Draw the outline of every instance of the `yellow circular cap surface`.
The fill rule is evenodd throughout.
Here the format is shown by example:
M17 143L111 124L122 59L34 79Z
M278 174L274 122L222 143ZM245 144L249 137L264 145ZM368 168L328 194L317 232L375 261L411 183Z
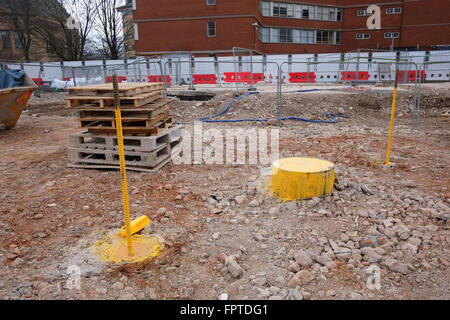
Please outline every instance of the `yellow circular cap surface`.
M324 172L329 171L334 169L334 163L324 160L312 158L295 157L293 158L286 158L278 160L274 163L274 168L280 169L284 171L296 172L305 173L311 173Z
M131 238L132 240L134 255L129 257L126 237L124 238L114 233L105 236L96 243L96 252L104 262L119 263L128 263L141 262L155 258L160 254L163 248L163 244L156 236L149 236L133 235Z

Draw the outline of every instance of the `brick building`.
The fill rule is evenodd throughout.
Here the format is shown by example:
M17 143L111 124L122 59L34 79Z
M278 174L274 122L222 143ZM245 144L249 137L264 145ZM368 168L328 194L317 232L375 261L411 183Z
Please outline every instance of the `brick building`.
M123 28L124 46L125 57L132 57L136 55L135 46L134 32L133 15L133 4L132 0L127 0L124 5L117 8L117 10L121 13L122 17Z
M262 54L277 54L346 52L357 49L434 49L436 45L450 45L450 1L432 0L379 0L372 2L361 0L282 0L278 1L252 0L239 1L231 0L189 0L177 1L176 5L171 2L163 0L131 0L133 15L136 55L161 54L179 52L187 52L209 54L225 54L230 52L233 47L251 48ZM381 30L368 30L366 23L370 15L366 10L370 4L376 4L381 7Z
M30 6L34 6L33 10L30 10L29 16L24 15L20 20L24 21L29 20L29 26L25 27L25 22L20 23L23 33L30 31L31 41L29 51L29 60L34 61L49 62L47 61L58 60L58 56L50 50L47 42L36 31L39 25L55 25L54 35L57 37L63 37L62 31L58 31L58 26L57 22L44 16L42 5L37 2L30 2ZM0 14L9 16L0 18L0 60L21 61L25 60L25 51L23 43L21 42L19 32L11 21L10 16L17 14L15 13L11 13L4 1L0 0Z

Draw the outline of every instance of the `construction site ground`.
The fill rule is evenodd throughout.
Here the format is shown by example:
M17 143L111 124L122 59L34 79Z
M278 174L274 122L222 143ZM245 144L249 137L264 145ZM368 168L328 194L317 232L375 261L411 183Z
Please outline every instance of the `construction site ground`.
M450 122L440 114L450 108L450 86L446 84L427 84L422 87L420 130L411 131L414 85L400 86L392 152L393 167L384 167L386 153L392 94L390 87L368 87L368 92L356 90L284 94L281 115L324 120L326 111L348 115L335 124L316 124L292 120L283 122L280 132L280 156L314 156L336 163L336 188L331 196L304 201L283 203L270 195L267 186L269 177L261 174L261 167L256 165L168 165L155 174L128 172L132 218L147 214L152 224L143 233L155 233L165 238L165 248L161 256L150 262L117 266L104 264L91 256L89 250L104 234L122 228L123 222L120 171L68 169L67 149L69 135L80 131L71 110L65 109L64 93L41 93L33 98L15 128L0 132L1 149L0 160L0 274L0 299L216 299L226 293L229 299L450 299L450 293L450 208ZM219 113L234 97L232 87L217 91L217 96L211 101L175 101L174 119L191 131L193 120ZM261 94L247 97L235 103L220 119L276 118L276 95L268 89L260 88ZM272 124L242 122L235 124L203 124L205 129L239 127L275 129ZM367 288L367 267L377 265L381 269L380 290ZM68 282L68 266L77 265L81 271L81 288L72 289Z

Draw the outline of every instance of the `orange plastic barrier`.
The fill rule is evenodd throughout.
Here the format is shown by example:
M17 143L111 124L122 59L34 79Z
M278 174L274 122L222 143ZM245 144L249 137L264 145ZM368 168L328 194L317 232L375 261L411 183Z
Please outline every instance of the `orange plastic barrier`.
M193 83L196 84L217 84L217 79L216 75L212 74L204 74L200 75L193 75Z
M358 80L361 81L365 81L369 80L370 76L369 72L367 71L361 71L359 72L358 73Z
M316 81L316 76L314 72L299 72L297 73L289 73L290 77L289 81L292 83L315 83Z
M163 83L164 81L164 80L163 76L159 76L161 75L157 76L148 76L149 82L150 83ZM170 76L165 76L166 83L170 86L172 80Z
M342 76L341 81L354 81L356 78L356 72L350 71L344 71L340 73Z
M37 84L35 85L42 86L44 85L43 79L41 78L33 78L32 80Z
M238 79L237 80L238 83L256 84L254 83L260 82L265 80L265 76L261 73L253 73L253 81L251 78L251 72L238 72L237 75ZM236 73L232 72L228 72L224 73L225 77L224 81L228 83L236 83Z
M124 81L127 81L127 77L121 76L116 77L118 78L118 82L121 83ZM107 77L105 78L107 83L112 83L112 77Z

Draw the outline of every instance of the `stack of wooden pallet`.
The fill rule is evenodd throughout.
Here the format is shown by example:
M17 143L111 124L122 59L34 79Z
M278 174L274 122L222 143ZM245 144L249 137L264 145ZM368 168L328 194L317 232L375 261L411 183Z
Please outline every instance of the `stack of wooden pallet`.
M175 152L180 152L179 145L182 139L182 127L173 125L170 112L173 106L171 99L163 99L162 93L163 85L159 83L121 83L119 87L120 105L124 138L125 158L128 170L153 172L159 169L171 160L171 155ZM114 101L112 84L101 84L81 87L69 88L69 94L66 98L67 107L77 111L79 127L85 129L81 132L71 135L69 150L70 167L87 168L119 168L119 156L117 138Z

